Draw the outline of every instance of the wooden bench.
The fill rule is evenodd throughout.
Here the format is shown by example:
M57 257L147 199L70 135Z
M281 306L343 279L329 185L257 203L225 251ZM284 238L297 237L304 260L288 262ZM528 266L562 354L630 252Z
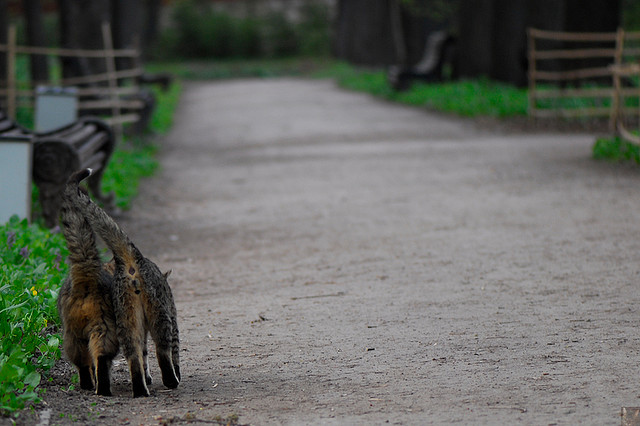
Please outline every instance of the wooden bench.
M113 208L113 195L103 196L101 189L101 183L103 174L114 148L115 140L111 128L104 122L96 118L84 117L68 125L46 132L32 132L16 123L0 111L0 135L22 137L29 136L33 144L32 174L34 182L39 190L39 199L46 226L51 227L57 225L61 199L61 194L68 177L76 170L87 167L94 169L94 173L88 180L88 185L94 197L109 209Z

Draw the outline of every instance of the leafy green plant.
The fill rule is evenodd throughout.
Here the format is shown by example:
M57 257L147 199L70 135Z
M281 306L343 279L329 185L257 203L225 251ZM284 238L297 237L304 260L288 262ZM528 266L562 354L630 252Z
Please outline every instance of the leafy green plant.
M4 414L21 409L28 403L39 400L37 391L41 378L41 374L51 368L60 356L60 336L57 332L59 321L56 308L57 295L61 284L67 272L67 266L63 260L68 253L62 235L42 228L37 225L29 225L26 220L20 220L15 216L0 227L0 410Z
M615 137L611 138L601 138L597 139L593 147L593 156L595 159L615 161L631 161L640 164L640 146L625 140L619 137Z
M122 147L115 151L111 159L103 177L102 184L103 192L108 193L113 192L116 197L116 204L120 209L129 209L132 201L137 194L140 178L151 176L158 167L158 163L154 156L157 151L157 147L153 145L148 145L139 141Z
M162 91L154 87L154 91L157 101L155 109L151 118L150 127L152 132L162 134L167 132L172 127L174 113L177 106L182 88L181 81L174 81L166 91Z
M162 33L158 44L154 50L154 57L163 60L171 60L189 58L214 58L218 59L243 58L274 58L304 55L327 55L330 50L331 15L328 7L324 2L317 0L305 2L299 9L299 19L292 19L286 10L276 11L261 14L254 11L241 16L217 9L208 3L197 0L183 0L175 3L172 12L173 25Z

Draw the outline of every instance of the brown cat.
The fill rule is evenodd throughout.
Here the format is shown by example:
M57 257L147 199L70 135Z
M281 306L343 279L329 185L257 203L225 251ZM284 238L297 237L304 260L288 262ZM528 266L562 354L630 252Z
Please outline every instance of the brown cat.
M67 357L78 368L81 389L95 389L98 395L111 395L110 384L110 370L112 361L118 351L119 346L117 336L115 318L112 302L113 274L109 265L103 265L100 259L93 230L78 206L79 194L87 194L77 185L81 180L87 177L89 173L83 172L71 176L62 195L61 217L63 228L69 251L70 272L59 293L57 304L63 327L64 350Z
M86 192L77 192L80 209L95 232L102 238L113 254L114 258L113 286L112 293L118 340L129 365L134 397L149 396L147 384L151 380L148 371L146 351L147 334L150 334L156 346L156 351L164 385L170 388L176 388L180 380L179 355L179 337L176 308L167 279L170 273L162 274L156 264L143 255L113 219L90 199ZM83 179L91 174L91 170L87 169L76 174Z

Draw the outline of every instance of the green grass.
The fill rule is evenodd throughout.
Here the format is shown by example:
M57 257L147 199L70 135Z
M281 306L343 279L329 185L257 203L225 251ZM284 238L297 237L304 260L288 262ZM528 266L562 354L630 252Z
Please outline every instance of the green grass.
M186 80L212 80L236 78L263 78L289 76L306 76L321 69L325 69L332 60L325 58L288 58L284 59L236 59L215 61L209 60L197 60L174 62L155 62L145 67L151 72L167 72Z
M593 147L593 158L600 160L616 161L621 162L635 162L636 164L640 164L640 147L636 144L627 141L619 137L613 137L611 138L601 138L597 139Z
M526 116L528 103L527 90L485 79L470 80L436 83L414 83L409 90L401 92L394 91L389 84L384 71L376 70L362 70L343 63L337 63L316 73L315 77L334 78L340 86L357 91L365 92L386 99L406 104L428 108L467 117L489 116L494 117L503 117Z
M58 332L59 321L56 306L56 300L60 286L67 272L67 266L64 261L67 255L67 251L64 239L60 233L53 233L37 225L29 225L26 220L20 220L14 216L10 221L0 226L0 412L5 415L24 408L25 404L39 400L38 386L42 377L60 357L60 336Z
M151 119L150 126L151 132L158 134L163 134L168 132L173 123L174 113L178 103L182 87L181 80L174 80L173 82L166 92L154 87L154 91L157 101L155 110Z
M141 178L151 176L158 169L158 162L155 157L158 148L154 145L137 142L136 143L121 147L114 152L103 177L102 183L103 193L108 194L112 192L115 194L115 203L118 208L123 209L129 209L134 199L138 193L139 182Z

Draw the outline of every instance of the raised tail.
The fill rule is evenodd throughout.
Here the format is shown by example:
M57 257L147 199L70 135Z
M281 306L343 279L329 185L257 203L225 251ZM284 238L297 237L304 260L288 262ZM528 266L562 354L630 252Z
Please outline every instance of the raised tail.
M90 168L87 168L77 171L70 176L67 181L67 187L75 185L76 186L85 179L89 177L93 172L94 171Z
M121 261L127 265L137 264L136 258L140 256L138 251L127 235L111 217L108 213L92 201L87 192L79 192L80 203L80 207L96 234L102 239L112 252L116 261ZM75 179L79 182L91 175L91 169L85 169L72 175L70 179Z
M86 169L72 175L69 179L62 195L61 216L63 231L69 251L70 275L74 284L79 284L97 282L101 267L101 262L94 232L81 209L81 194L87 193L77 184L90 175L90 169Z

